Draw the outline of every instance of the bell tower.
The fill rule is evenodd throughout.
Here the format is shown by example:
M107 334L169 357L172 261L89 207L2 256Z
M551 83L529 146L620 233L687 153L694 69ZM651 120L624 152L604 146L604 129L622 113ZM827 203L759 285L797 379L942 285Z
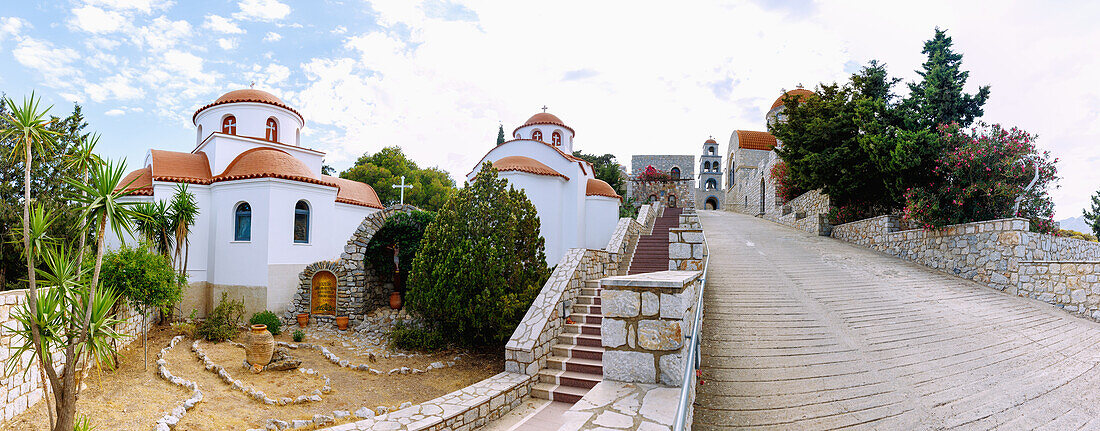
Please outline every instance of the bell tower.
M725 194L722 179L723 171L721 165L722 156L718 149L718 143L712 137L703 142L702 154L699 161L699 181L695 195L697 200L696 209L722 209L722 200Z

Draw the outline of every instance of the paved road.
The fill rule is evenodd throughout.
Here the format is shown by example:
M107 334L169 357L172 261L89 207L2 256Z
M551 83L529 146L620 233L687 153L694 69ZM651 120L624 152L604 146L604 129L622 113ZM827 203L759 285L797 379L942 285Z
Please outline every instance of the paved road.
M830 238L817 237L757 218L725 212L699 211L712 254L705 303L702 362L705 384L699 388L694 429L774 429L793 430L860 429L1046 429L1055 430L1100 429L1100 324L1075 317L1045 303L1004 294L993 289Z

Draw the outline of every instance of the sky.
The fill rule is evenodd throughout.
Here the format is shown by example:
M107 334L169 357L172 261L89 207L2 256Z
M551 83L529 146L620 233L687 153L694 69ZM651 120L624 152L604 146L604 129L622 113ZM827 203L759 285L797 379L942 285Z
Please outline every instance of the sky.
M0 91L18 100L34 91L63 116L79 102L93 131L101 133L100 153L138 168L149 148L190 152L195 145L194 111L228 91L250 86L273 93L305 115L302 145L326 152L326 162L341 171L363 154L396 144L421 166L440 166L459 181L494 144L501 123L507 135L545 105L576 131L575 149L598 154L611 153L628 166L631 154L701 154L703 141L713 135L725 148L734 129L765 130L764 114L783 90L844 80L873 58L886 63L891 74L910 82L924 59L920 49L937 26L947 30L970 73L969 92L987 83L993 89L982 120L1021 128L1039 135L1038 146L1059 159L1060 187L1052 192L1058 219L1079 215L1100 184L1100 87L1094 81L1100 77L1100 2L930 1L911 2L853 1L614 1L310 0L173 1L169 0L63 0L48 2L0 0Z

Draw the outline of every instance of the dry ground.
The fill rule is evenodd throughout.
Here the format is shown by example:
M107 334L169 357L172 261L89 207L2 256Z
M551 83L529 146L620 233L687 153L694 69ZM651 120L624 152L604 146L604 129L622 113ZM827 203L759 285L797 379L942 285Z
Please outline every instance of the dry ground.
M311 368L331 379L332 392L323 396L323 402L284 406L268 406L232 389L213 374L203 369L201 363L190 349L192 340L183 340L167 354L168 367L174 375L197 382L205 397L177 426L176 430L232 430L264 427L269 417L284 420L311 419L314 414L331 415L334 410L354 411L360 407L395 406L407 401L417 404L464 387L500 372L503 368L503 354L499 351L464 354L455 366L416 375L377 375L339 367L324 359L318 351L310 349L291 350L291 355L302 360L302 368ZM150 430L159 417L189 396L188 392L155 376L155 356L176 334L168 327L158 327L150 330L149 343L150 365L147 371L143 368L141 341L135 341L120 353L120 369L91 376L78 404L79 412L90 416L99 430ZM295 371L269 372L253 375L243 368L244 350L229 343L204 343L200 344L212 360L227 368L234 377L265 392L272 398L294 397L322 388L323 379ZM423 369L432 362L452 360L460 352L449 351L424 356L380 358L372 367L384 370L404 366ZM40 403L1 426L0 431L46 430L48 422L44 402ZM355 363L366 361L337 340L315 331L305 342L325 345L332 352ZM291 342L285 331L276 340Z

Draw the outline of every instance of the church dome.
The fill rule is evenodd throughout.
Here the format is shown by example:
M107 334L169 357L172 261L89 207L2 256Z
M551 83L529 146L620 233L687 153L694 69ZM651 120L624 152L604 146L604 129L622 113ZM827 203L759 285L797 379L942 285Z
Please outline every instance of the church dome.
M333 186L337 185L331 182L321 180L302 162L288 153L274 148L261 147L251 149L241 153L228 165L224 172L214 178L214 182L258 178L277 178Z
M616 198L622 198L607 182L597 179L588 179L586 186L586 196L600 196Z
M797 88L789 91L778 97L769 110L773 110L779 107L783 106L783 101L784 97L789 95L801 98L807 97L814 94L812 91L801 88Z
M272 94L261 90L251 89L241 89L228 92L219 97L213 102L198 109L193 116L193 120L197 117L200 112L212 107L232 103L262 103L267 104L288 110L304 121L300 113L287 105L280 99Z
M521 156L508 156L495 161L492 165L499 171L519 171L538 175L553 176L557 176L569 180L569 178L550 167L532 158Z
M703 143L708 144L717 144L717 143L713 138L709 138Z
M575 135L575 131L570 127L564 124L564 122L558 117L556 115L545 112L540 112L532 116L522 125L516 128L516 130L529 126L538 125L556 125L567 129Z

